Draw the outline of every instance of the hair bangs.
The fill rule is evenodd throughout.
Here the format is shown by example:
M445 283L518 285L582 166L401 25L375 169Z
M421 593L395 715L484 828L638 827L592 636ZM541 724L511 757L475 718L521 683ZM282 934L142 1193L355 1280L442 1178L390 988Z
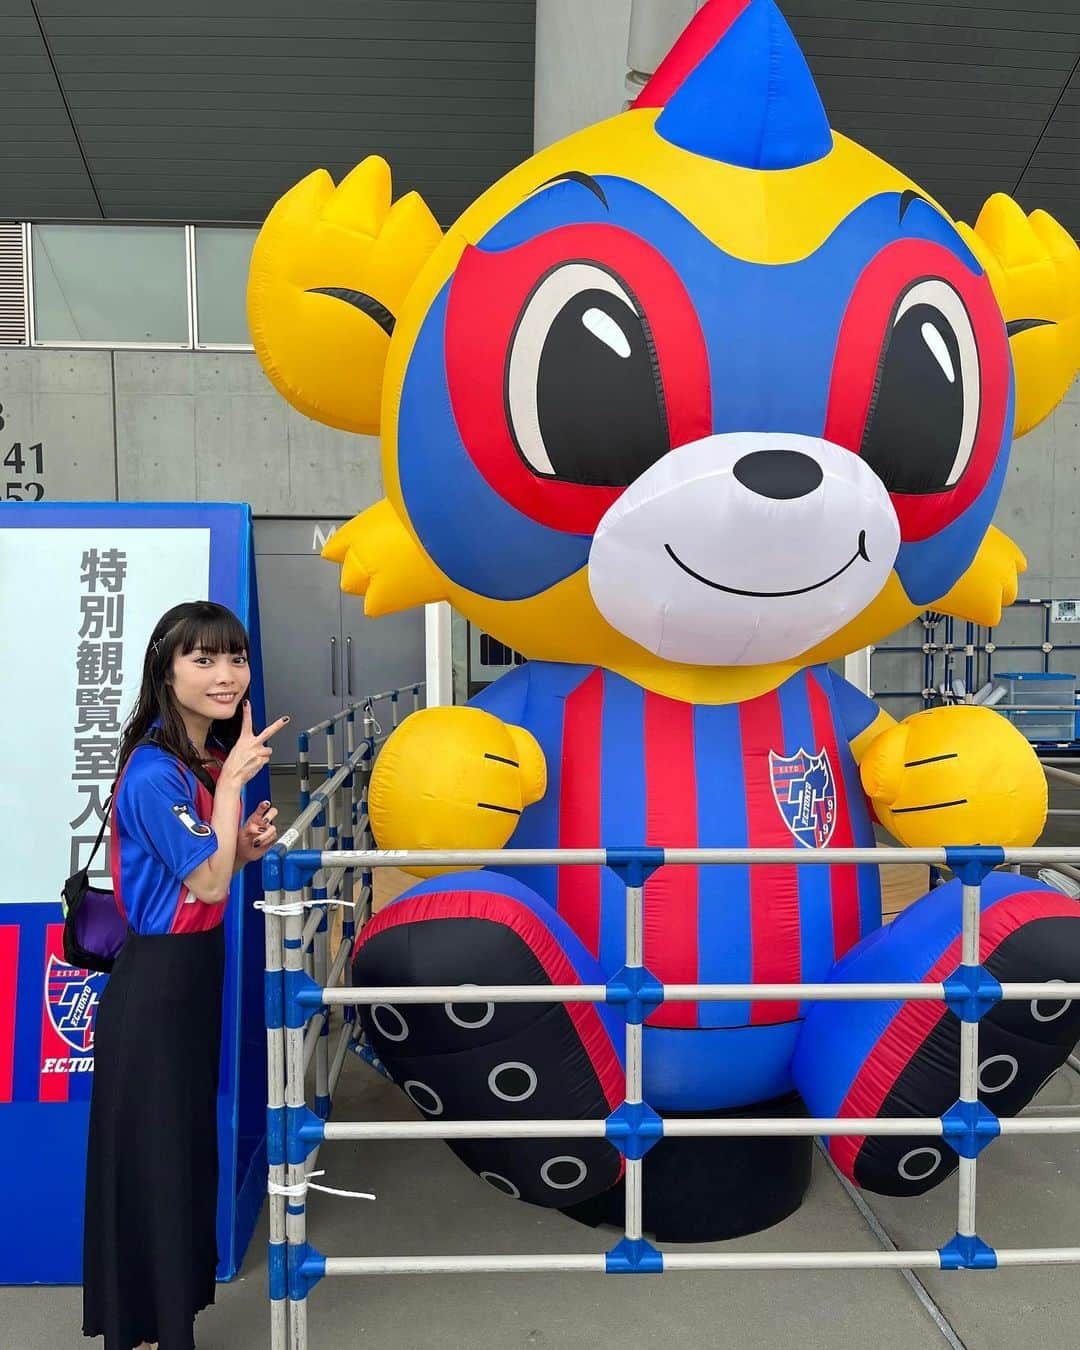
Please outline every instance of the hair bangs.
M246 631L236 616L222 607L213 606L214 612L209 614L194 614L181 622L175 650L184 656L197 649L209 655L227 654L234 655L248 655L248 639Z
M196 650L201 650L209 655L247 655L249 651L248 634L240 621L228 608L209 601L195 601L176 606L161 618L155 630L155 637L165 645L168 660L174 654L187 655Z

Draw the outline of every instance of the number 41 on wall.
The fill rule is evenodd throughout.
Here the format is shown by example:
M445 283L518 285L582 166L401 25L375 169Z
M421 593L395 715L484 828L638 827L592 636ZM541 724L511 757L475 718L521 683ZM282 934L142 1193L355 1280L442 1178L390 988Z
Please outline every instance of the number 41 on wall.
M44 484L40 481L24 480L22 476L28 465L28 460L33 459L33 465L28 471L43 476L43 443L38 443L27 446L25 453L21 442L14 442L3 459L3 466L12 471L18 476L16 480L5 482L5 499L11 501L40 501L44 496Z

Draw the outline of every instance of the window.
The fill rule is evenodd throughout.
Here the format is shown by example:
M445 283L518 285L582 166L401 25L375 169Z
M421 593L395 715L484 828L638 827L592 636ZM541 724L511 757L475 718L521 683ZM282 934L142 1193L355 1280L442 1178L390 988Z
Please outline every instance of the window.
M251 340L246 317L246 287L251 255L257 231L253 229L197 227L195 231L195 254L197 329L197 345L235 345L250 346Z
M34 341L65 345L74 343L190 346L187 294L187 252L184 226L36 225L32 229Z

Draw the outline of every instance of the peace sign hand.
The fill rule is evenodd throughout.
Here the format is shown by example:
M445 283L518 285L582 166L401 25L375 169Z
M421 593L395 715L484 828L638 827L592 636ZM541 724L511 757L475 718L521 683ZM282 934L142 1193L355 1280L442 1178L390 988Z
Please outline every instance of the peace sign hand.
M242 709L242 722L240 734L224 763L221 772L221 780L227 780L240 789L267 765L272 755L272 748L265 743L289 722L289 717L285 715L256 734L253 730L250 700L245 700Z

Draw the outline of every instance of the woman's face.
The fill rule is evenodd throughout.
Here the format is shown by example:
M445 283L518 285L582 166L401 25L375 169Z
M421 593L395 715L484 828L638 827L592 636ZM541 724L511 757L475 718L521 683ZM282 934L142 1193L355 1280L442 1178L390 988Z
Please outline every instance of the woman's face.
M213 720L225 720L233 715L249 687L250 673L247 656L227 653L208 653L197 647L185 655L178 651L173 658L171 681L174 697L180 710Z

